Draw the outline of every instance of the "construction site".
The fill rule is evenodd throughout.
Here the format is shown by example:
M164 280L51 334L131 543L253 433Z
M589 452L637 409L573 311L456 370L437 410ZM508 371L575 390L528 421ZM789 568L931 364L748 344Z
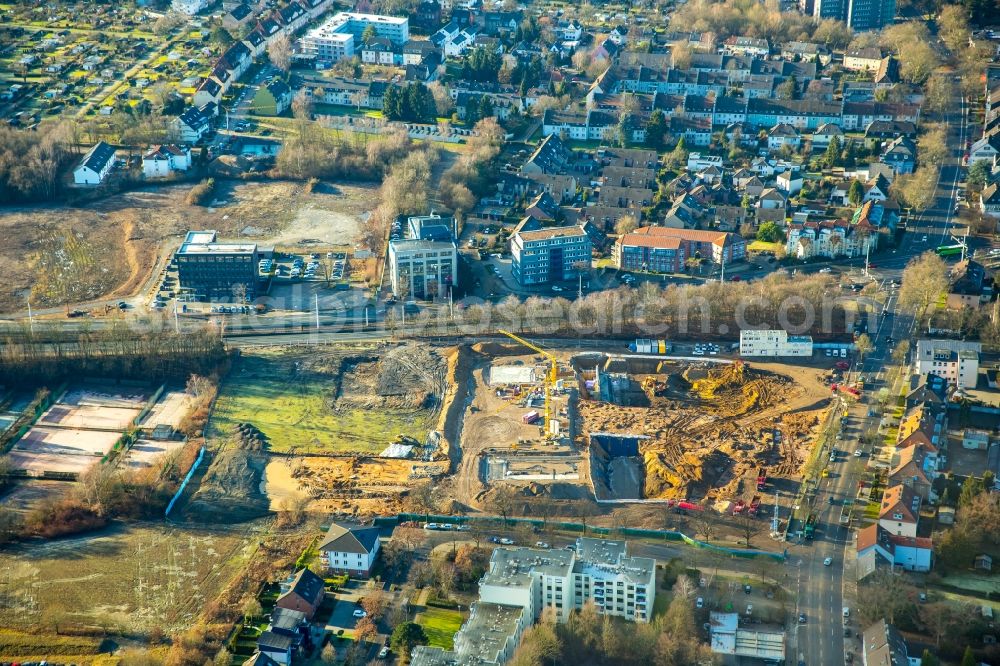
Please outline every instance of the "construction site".
M509 334L510 344L476 344L472 376L472 392L463 421L460 464L456 476L456 499L481 507L497 484L509 484L527 496L546 496L552 499L594 499L601 503L649 500L690 501L722 511L758 510L763 492L772 492L773 484L797 478L807 457L810 438L829 403L828 379L816 368L718 358L700 360L653 355L556 352Z
M589 451L592 482L597 500L653 499L686 500L712 505L725 512L731 503L735 513L760 501L759 493L769 481L796 477L807 456L810 437L828 403L829 394L817 370L778 364L752 364L730 359L695 360L631 356L590 355L573 359L581 376L580 428Z

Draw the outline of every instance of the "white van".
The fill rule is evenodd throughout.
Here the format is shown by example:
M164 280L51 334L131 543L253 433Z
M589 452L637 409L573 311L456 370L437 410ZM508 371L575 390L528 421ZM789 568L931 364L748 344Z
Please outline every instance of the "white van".
M850 616L850 611L849 607L843 607L842 611L844 619L845 618L849 618Z

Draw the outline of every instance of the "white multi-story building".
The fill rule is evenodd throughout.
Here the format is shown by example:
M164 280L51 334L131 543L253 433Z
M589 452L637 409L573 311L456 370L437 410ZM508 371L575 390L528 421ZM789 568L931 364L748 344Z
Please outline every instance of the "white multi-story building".
M427 299L447 297L450 288L458 285L457 256L457 247L454 237L452 219L433 216L412 217L408 219L407 238L389 241L389 259L390 277L393 293L402 298Z
M209 5L208 0L172 0L171 5L172 10L191 16L196 14Z
M969 341L923 339L918 341L914 362L914 373L923 376L929 373L944 378L949 384L962 388L975 388L978 381L979 360L981 351L981 343Z
M302 53L313 56L320 62L332 63L347 58L353 57L360 46L362 36L368 27L372 27L377 37L385 38L395 45L401 46L409 40L409 31L408 18L348 12L339 12L319 26L307 32L300 41Z
M786 249L787 255L802 259L814 257L853 257L862 256L875 250L878 240L878 234L867 234L857 233L855 228L842 221L824 221L814 222L808 221L801 224L790 224L787 230Z
M480 596L469 619L455 637L455 651L446 651L436 648L418 647L413 651L412 666L441 666L457 664L499 665L509 661L525 628L539 619L544 612L550 611L559 622L567 621L571 612L592 603L599 613L638 622L650 622L656 594L654 559L628 556L626 542L580 537L574 549L500 548L494 551L488 571L480 581Z
M754 357L811 356L813 352L813 342L811 336L793 336L781 329L754 330L748 329L740 331L740 355L746 357Z

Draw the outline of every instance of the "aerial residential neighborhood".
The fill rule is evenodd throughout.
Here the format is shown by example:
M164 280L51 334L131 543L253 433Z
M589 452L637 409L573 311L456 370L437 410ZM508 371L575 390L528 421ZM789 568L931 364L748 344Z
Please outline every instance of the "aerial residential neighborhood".
M874 0L579 2L496 0L156 0L28 2L0 5L0 430L0 666L246 666L356 664L436 666L665 665L915 666L1000 664L1000 181L1000 8L989 3Z

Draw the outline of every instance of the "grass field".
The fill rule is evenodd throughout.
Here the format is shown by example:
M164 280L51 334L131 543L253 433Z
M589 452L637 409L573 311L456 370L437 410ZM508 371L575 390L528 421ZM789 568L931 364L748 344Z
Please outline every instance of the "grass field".
M112 632L144 634L156 627L168 632L189 626L195 617L242 566L252 544L244 533L198 531L161 527L116 527L96 534L8 549L0 554L0 633L0 647L6 639L10 650L20 638L2 631L30 630L54 633L58 627L100 627ZM87 654L83 648L66 646L77 654ZM21 646L21 655L40 654L24 652L31 646ZM16 656L1 648L0 656Z
M434 425L435 415L430 409L417 412L394 412L390 410L350 409L334 409L333 402L337 385L336 364L314 366L308 371L303 369L308 357L298 352L255 352L244 354L224 381L209 424L209 437L218 438L230 435L238 423L248 422L260 429L270 441L270 451L306 454L318 452L349 452L378 453L401 434L422 440ZM315 353L308 358L315 360Z
M428 609L417 616L416 622L423 627L428 639L428 644L433 647L438 647L448 650L453 649L453 638L460 628L464 619L462 613L456 610L428 607Z

